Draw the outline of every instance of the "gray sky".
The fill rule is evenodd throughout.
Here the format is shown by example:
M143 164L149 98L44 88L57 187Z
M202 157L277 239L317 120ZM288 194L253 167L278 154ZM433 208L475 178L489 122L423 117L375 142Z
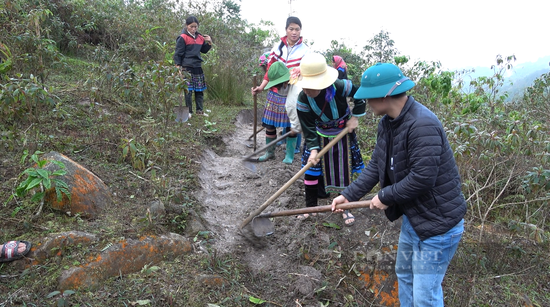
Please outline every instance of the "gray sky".
M474 0L450 1L418 0L414 1L394 0L363 1L355 0L292 0L293 15L299 17L303 24L302 35L306 40L314 41L313 49L322 50L327 48L331 40L343 41L348 47L357 46L356 51L360 51L367 41L382 30L388 31L398 50L404 55L409 55L412 60L439 60L446 69L454 69L470 66L489 66L494 63L497 54L508 55L515 54L519 63L534 61L541 57L550 55L550 35L547 30L550 23L550 0L523 0L519 1L499 0ZM250 22L257 23L262 19L274 22L279 35L284 36L285 22L291 7L288 0L241 0L241 16Z

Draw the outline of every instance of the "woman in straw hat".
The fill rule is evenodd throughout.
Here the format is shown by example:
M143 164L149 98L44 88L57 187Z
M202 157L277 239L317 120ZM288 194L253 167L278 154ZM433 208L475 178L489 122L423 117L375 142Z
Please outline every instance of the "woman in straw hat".
M301 78L298 84L304 89L298 97L297 110L307 147L304 151L302 158L302 165L312 162L316 165L305 172L306 207L317 206L318 190L318 184L326 184L326 190L340 191L350 184L352 174L361 172L364 166L354 130L358 125L358 118L365 115L366 104L364 100L356 100L352 111L348 106L346 98L354 95L358 88L348 80L338 80L338 71L332 67L328 66L326 60L320 53L308 53L302 60L300 67ZM317 155L321 147L325 145L343 129L348 129L349 133L337 144L329 150L321 163ZM350 226L355 222L354 216L348 211L344 211L343 216L345 225ZM304 220L308 214L297 216Z
M299 67L302 57L309 52L309 48L303 41L301 34L302 25L300 19L291 16L287 18L286 27L286 35L282 37L280 43L274 46L269 56L267 67L268 73L266 73L263 82L258 86L252 89L252 94L255 95L261 92L265 89L269 90L267 94L265 110L262 120L262 124L266 129L266 145L277 138L276 128L291 129L299 133L299 123L291 123L285 107L287 96L293 94L286 92L280 93L272 87L267 86L270 83L269 70L272 65L279 62L283 64L289 69ZM292 133L287 140L285 160L282 161L287 164L292 164L294 157L296 145L298 141L298 133ZM263 156L257 160L261 162L274 158L274 147L270 147Z

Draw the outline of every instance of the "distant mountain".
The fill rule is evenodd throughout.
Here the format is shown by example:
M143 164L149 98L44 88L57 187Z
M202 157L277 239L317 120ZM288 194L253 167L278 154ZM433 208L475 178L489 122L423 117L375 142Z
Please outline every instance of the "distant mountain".
M532 85L533 81L540 77L542 74L550 72L550 56L541 58L534 62L517 63L513 63L513 69L506 73L504 86L500 92L508 92L509 96L508 100L519 99L523 95L524 89ZM473 79L483 76L489 77L493 76L494 72L490 67L466 67L465 69L474 71L469 74L469 77Z

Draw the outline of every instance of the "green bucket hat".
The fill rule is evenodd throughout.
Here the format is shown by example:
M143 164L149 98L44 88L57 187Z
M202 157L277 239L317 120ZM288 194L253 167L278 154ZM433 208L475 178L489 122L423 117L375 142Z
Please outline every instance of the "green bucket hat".
M278 62L278 61L273 63L270 67L268 71L268 77L269 81L265 88L268 89L274 86L279 84L290 80L290 72L286 66L282 62Z
M360 87L353 97L356 99L363 99L384 98L388 96L396 95L407 91L414 87L415 83L407 77L404 76L400 69L396 65L388 63L378 63L370 67L363 73Z

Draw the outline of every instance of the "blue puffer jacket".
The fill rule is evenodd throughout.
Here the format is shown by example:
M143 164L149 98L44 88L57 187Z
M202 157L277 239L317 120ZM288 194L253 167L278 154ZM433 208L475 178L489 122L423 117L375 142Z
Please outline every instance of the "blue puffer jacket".
M378 194L380 201L390 207L384 211L390 221L394 221L404 214L408 217L413 228L421 240L445 233L462 220L466 211L466 203L461 190L461 181L454 157L441 123L435 114L409 96L407 101L399 116L393 120L386 115L381 120L378 127L377 143L369 164L356 181L346 188L342 193L349 201L356 201L372 190L379 181L382 188Z

